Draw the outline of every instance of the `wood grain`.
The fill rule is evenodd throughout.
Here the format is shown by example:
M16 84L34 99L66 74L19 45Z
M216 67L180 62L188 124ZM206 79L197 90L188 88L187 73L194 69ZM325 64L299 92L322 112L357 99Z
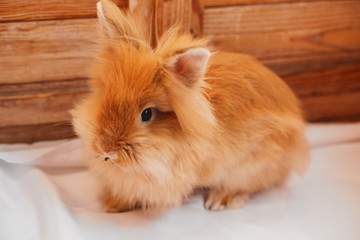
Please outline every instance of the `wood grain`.
M93 44L97 37L95 19L79 19L75 20L56 20L31 22L0 23L0 44L1 48L0 55L0 84L40 81L70 79L83 78L88 75L88 68L89 62L93 54Z
M311 1L306 3L290 3L261 5L224 7L205 9L204 18L204 33L212 37L215 45L225 50L248 53L254 55L282 77L302 100L307 119L311 121L332 121L360 119L360 64L360 1L322 2Z
M353 91L360 91L360 61L355 63L346 63L338 64L320 65L305 68L301 67L290 69L273 69L279 76L283 78L294 91L298 97L303 98L311 96L328 95L335 95L339 93ZM359 109L360 107L360 101L359 104Z
M214 7L225 6L240 5L259 4L272 4L276 3L293 2L306 2L321 1L325 1L323 0L204 0L204 3L205 7ZM333 1L333 0L329 0L331 1Z
M224 50L249 53L256 56L268 66L280 68L295 67L299 65L308 66L329 63L360 60L360 1L334 1L332 2L316 2L285 4L243 6L225 7L205 9L204 16L204 34L211 37L215 45Z
M151 22L153 31L153 46L156 46L156 42L163 33L173 26L177 26L181 28L183 32L191 32L196 37L202 36L203 16L203 0L140 0L129 0L129 9L136 14L146 23Z
M96 17L96 3L100 0L25 0L2 0L0 3L0 22L13 21L23 21L46 20L53 19L86 18ZM111 0L115 3L120 7L125 8L128 6L128 0Z
M66 139L76 137L70 122L54 122L52 123L39 124L31 125L24 125L5 127L0 127L0 143L32 143L38 141L42 141L62 139Z
M4 126L26 124L26 125L67 120L70 118L66 111L71 108L73 102L87 91L87 80L78 79L80 80L55 81L9 85L0 85L0 127ZM301 99L308 98L307 102L314 97L322 97L332 95L336 95L348 92L360 91L360 63L355 64L331 65L324 67L304 70L298 69L277 72L289 85ZM312 113L311 120L314 121L322 119L321 115L316 116ZM311 104L304 106L311 109ZM323 111L331 111L333 109L324 109Z
M359 106L360 96L360 90L356 91L345 92L331 95L323 95L307 96L302 98L302 103L304 107L306 116L309 121L352 121L360 119L360 110ZM13 125L2 127L0 127L0 143L14 143L23 142L30 143L36 141L70 138L75 136L68 116L56 119L62 121L52 122L46 122L38 124L25 124L22 121L20 125ZM66 105L71 106L74 100L71 97ZM26 114L38 114L37 110L29 113L23 113ZM47 100L43 99L43 105L47 104ZM50 114L54 112L53 110L47 112Z
M93 45L97 37L95 19L79 19L75 20L56 20L29 22L0 23L0 45L3 49L0 53L0 84L5 83L13 83L54 80L85 78L88 74L88 66L93 54ZM159 25L158 32L161 34L174 24L180 23L186 31L190 31L191 1L158 1L157 4L162 10L157 11L157 21ZM172 12L175 8L176 12Z
M191 25L191 32L194 37L201 37L203 33L203 23L204 5L203 0L192 0L192 6Z
M167 30L171 27L175 25L180 27L184 32L190 31L191 26L192 6L192 0L155 0L155 22L156 34L158 38Z
M306 118L310 121L358 121L360 118L360 90L354 90L356 91L344 92L339 92L335 94L303 97L301 100L305 111Z
M68 112L73 106L73 103L77 101L82 95L88 91L87 80L83 79L78 80L58 81L53 82L33 83L10 85L0 85L0 127L5 127L22 125L43 124L51 122L58 122L67 121L71 118Z

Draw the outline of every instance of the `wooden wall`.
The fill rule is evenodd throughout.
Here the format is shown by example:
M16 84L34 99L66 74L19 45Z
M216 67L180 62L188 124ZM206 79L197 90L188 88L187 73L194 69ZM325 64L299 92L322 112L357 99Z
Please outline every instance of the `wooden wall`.
M305 0L300 1L290 0L205 0L204 21L203 30L205 35L211 36L215 45L224 50L249 53L255 56L281 76L290 86L301 99L308 120L315 121L352 120L360 119L360 1L327 1Z
M0 142L29 142L52 139L65 138L74 136L69 120L70 116L68 111L79 97L87 91L87 75L89 61L92 55L91 49L96 35L95 25L96 17L96 0L1 0L0 6ZM115 0L116 4L121 7L127 7L127 0Z
M155 4L157 31L160 33L179 19L197 35L203 34L211 37L214 45L224 50L249 53L254 55L285 79L290 86L302 100L308 120L313 121L353 120L360 119L360 1L272 0L153 0ZM92 55L92 47L95 36L96 0L1 0L0 6L0 142L31 142L41 140L64 138L73 136L68 111L76 100L87 91L87 77L88 65ZM115 0L118 6L126 9L129 5L128 0Z

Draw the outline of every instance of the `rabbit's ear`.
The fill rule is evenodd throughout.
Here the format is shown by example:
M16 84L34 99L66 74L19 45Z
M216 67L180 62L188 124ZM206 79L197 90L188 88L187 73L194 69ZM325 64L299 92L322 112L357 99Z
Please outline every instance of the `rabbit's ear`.
M194 48L175 56L170 62L170 69L176 76L178 78L182 81L184 85L188 87L192 87L199 79L205 75L208 60L211 54L207 49L203 48Z
M120 39L128 40L141 39L141 37L139 33L138 24L137 20L132 16L124 13L112 2L108 0L102 0L97 3L97 13L101 29L105 37L109 38Z

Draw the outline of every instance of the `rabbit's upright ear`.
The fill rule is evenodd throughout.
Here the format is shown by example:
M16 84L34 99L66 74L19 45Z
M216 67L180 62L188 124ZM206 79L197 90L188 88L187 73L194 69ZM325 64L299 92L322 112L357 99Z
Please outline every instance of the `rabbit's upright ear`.
M208 60L211 54L207 49L203 48L195 48L187 51L183 53L177 55L171 59L170 64L170 69L181 82L187 87L192 87L199 79L205 75Z
M132 16L123 12L112 2L108 0L102 0L97 3L97 13L102 33L103 33L105 37L109 38L113 38L117 39L118 38L127 40L132 39L132 40L137 39L141 39L139 32L139 28L137 20Z

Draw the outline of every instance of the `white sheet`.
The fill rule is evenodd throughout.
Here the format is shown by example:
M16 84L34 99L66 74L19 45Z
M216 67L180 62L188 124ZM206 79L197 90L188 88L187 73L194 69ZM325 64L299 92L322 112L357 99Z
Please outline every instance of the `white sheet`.
M117 214L109 214L101 212L101 203L97 197L96 185L84 166L78 140L39 143L31 145L0 145L0 239L98 239L225 239L298 239L305 240L309 239L360 240L360 123L337 125L310 125L307 129L307 136L312 147L311 152L313 160L307 175L301 179L292 177L286 187L272 190L256 196L241 209L221 212L207 212L202 205L202 198L199 194L192 196L187 204L178 209L171 210L160 216L148 216L139 211Z

